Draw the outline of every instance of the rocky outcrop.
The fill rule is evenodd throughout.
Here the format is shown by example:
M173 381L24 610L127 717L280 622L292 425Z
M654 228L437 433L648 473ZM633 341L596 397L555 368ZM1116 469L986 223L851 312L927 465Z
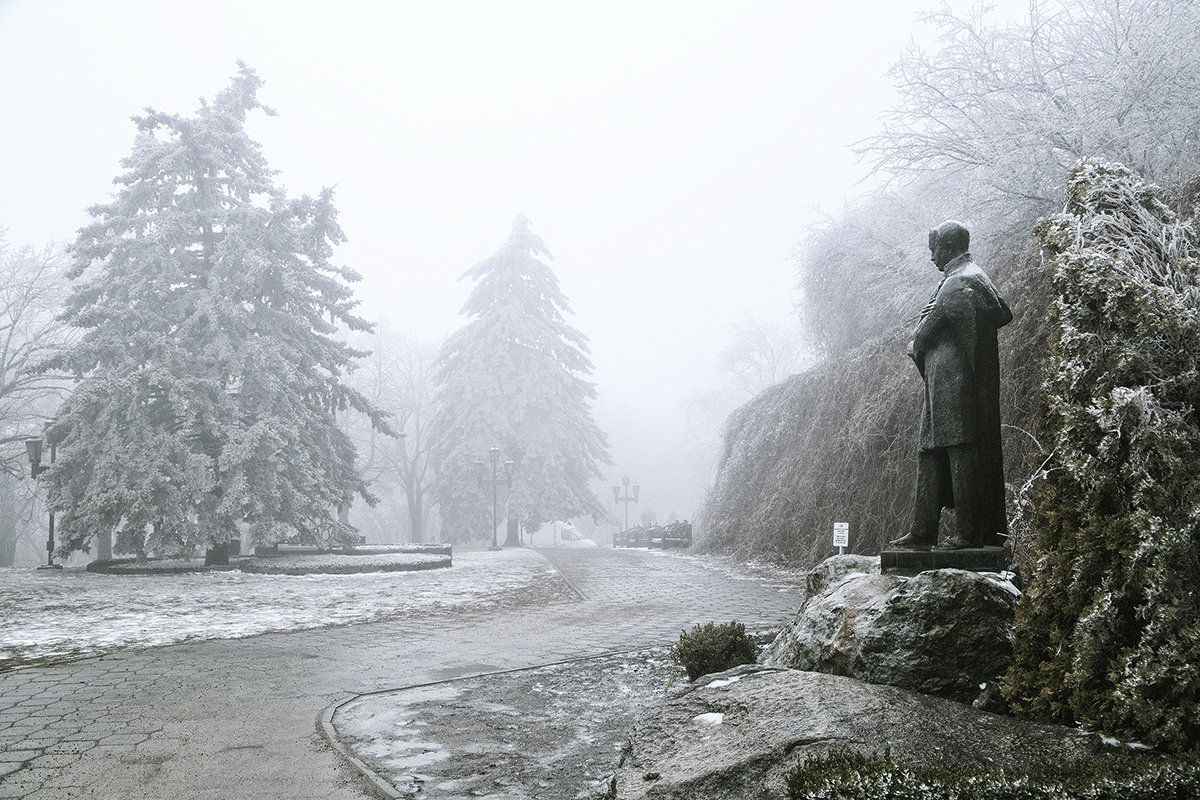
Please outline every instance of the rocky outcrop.
M880 574L880 557L849 554L828 557L807 573L806 580L807 597L814 596L836 584L849 575L854 573L871 574Z
M769 666L786 667L856 677L854 634L856 621L865 614L869 622L879 616L890 592L903 582L902 577L860 574L849 575L843 580L808 598L795 618L781 631L772 644L759 655L759 663Z
M653 709L635 725L609 796L621 800L680 800L694 798L752 800L783 797L784 775L806 756L845 746L864 753L883 753L887 748L897 760L916 766L940 761L975 762L998 767L1028 769L1044 764L1067 765L1113 752L1097 739L1070 729L1041 725L982 712L962 704L890 686L875 685L840 676L748 665L705 677Z
M873 683L888 684L966 702L995 695L989 688L1012 661L1010 638L1019 591L1009 582L994 574L949 569L924 572L910 578L891 575L851 574L808 599L797 616L759 657L760 664L855 677Z

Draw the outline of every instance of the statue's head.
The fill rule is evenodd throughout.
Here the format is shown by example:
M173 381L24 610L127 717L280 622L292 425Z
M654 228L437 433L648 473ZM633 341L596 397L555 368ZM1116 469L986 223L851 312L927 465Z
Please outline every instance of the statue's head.
M969 250L969 233L965 226L955 220L948 220L941 223L929 232L929 245L933 261L939 270L943 270L949 262Z

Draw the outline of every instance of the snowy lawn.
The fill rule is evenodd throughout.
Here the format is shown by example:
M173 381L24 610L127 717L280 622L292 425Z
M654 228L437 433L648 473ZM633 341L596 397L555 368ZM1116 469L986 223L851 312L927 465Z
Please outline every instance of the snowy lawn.
M283 556L247 559L238 566L242 571L255 573L300 575L309 573L338 574L373 571L397 571L445 568L451 566L451 556L434 554L390 553L384 552L364 553L354 554L326 554L318 557L308 556ZM313 568L314 558L319 558L319 567Z
M416 616L446 609L475 609L568 598L571 591L548 563L535 553L524 549L455 552L453 567L417 572L390 572L341 575L265 575L231 571L153 575L100 575L74 567L59 572L0 568L0 672L24 664L98 655L126 647L145 647L216 638L237 638L268 632L278 632Z
M173 559L157 559L144 562L130 561L112 562L95 571L115 575L145 575L152 574L238 570L249 573L300 575L309 574L345 574L363 572L398 571L442 568L451 566L452 556L432 553L407 553L365 550L357 553L291 554L267 557L249 557L231 558L229 566L208 567L203 558Z

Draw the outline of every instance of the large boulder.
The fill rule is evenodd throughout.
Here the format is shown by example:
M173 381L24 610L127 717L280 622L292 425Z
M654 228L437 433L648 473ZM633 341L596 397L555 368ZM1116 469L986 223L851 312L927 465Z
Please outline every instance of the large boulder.
M759 658L761 664L848 676L874 683L888 684L965 702L992 702L995 682L1012 660L1010 638L1019 592L1010 582L995 574L946 569L924 572L910 578L891 575L851 574L807 600L799 613Z
M875 685L839 676L748 665L708 676L649 711L635 726L608 796L620 800L678 800L698 798L709 800L753 800L784 797L784 777L802 758L846 746L863 753L890 754L897 760L916 767L941 761L968 762L1008 769L1035 769L1040 765L1070 766L1087 759L1108 757L1115 751L1096 738L1068 728L1041 725L979 711L966 705L889 686Z
M1110 757L1117 749L1076 729L1050 726L990 714L950 700L834 675L748 665L707 676L649 711L636 723L613 783L610 797L619 800L705 798L709 800L751 800L784 797L784 776L805 757L845 746L862 753L890 753L899 762L914 766L943 762L974 763L1012 770L1037 769L1039 765L1070 766L1092 758Z

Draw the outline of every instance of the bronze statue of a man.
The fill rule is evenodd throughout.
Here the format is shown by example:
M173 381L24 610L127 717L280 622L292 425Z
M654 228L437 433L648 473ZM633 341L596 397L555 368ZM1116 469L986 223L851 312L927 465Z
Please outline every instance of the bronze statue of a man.
M997 330L1013 319L1011 311L986 274L971 260L968 229L956 221L945 221L929 232L932 261L943 274L942 281L922 311L908 352L925 383L919 441L917 486L912 528L908 534L890 544L901 547L936 546L941 508L955 508L956 530L953 537L938 547L949 549L1003 545L1007 531L999 411L999 366Z

